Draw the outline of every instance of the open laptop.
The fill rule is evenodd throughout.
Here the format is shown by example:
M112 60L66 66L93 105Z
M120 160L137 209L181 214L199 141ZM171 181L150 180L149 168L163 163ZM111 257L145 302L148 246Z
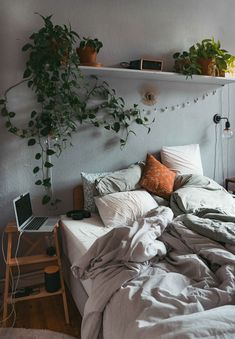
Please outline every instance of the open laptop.
M14 199L13 202L16 220L17 227L19 231L28 232L52 232L54 227L58 221L58 217L36 216L33 215L31 203L30 194L27 192Z

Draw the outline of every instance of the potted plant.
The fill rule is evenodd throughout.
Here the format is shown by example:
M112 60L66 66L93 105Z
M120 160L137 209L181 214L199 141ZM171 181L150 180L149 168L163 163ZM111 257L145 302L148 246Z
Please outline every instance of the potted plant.
M227 50L221 49L221 45L219 40L217 41L216 42L214 38L210 39L205 39L201 41L202 42L196 44L196 50L198 57L198 62L201 66L202 74L207 75L212 75L216 76L217 75L224 76L224 74L227 69L227 61L230 59L231 55L226 51Z
M193 74L201 74L201 70L199 64L198 66L197 57L197 53L196 55L195 50L192 46L189 51L183 51L182 53L178 52L176 52L173 56L173 57L175 61L174 69L176 72L184 74L184 75L192 77Z
M80 44L78 48L77 47L77 51L80 61L81 65L93 66L97 66L96 67L101 65L96 62L97 55L102 47L103 47L103 43L96 38L94 39L89 38L91 37L83 37L83 38L80 42Z
M176 67L177 63L175 66L176 71L187 75L198 74L214 76L224 76L226 72L234 57L225 50L221 48L220 40L216 41L213 37L212 39L205 39L195 45L191 46L188 52L187 51L180 53L175 53L173 56L176 62L184 62L182 69Z
M115 90L110 88L106 81L100 82L98 78L93 76L87 82L79 68L79 58L74 46L79 37L77 33L72 30L70 26L62 25L54 25L50 16L41 16L44 26L31 35L28 43L24 45L22 49L28 56L22 80L6 89L0 104L1 114L6 120L5 125L8 131L19 137L27 139L27 145L35 148L35 164L32 170L36 177L35 184L44 188L45 192L42 199L42 204L55 204L59 201L53 195L51 176L51 172L53 168L53 157L59 155L71 142L72 134L76 132L80 124L88 124L118 133L123 133L120 139L121 147L125 145L130 134L134 132L131 126L133 122L146 127L149 133L150 129L147 116L142 117L141 111L136 104L131 108L127 109L123 98L116 96ZM29 112L29 118L25 121L25 125L22 129L14 124L14 118L20 113L11 111L11 103L8 95L10 91L23 83L26 83L33 93L34 102ZM90 98L103 98L95 105L90 106ZM25 120L25 113L23 118Z

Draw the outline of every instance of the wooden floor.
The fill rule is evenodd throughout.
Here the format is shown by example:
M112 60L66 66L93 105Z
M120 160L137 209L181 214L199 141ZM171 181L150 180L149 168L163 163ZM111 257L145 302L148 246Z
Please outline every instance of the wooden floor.
M62 300L61 296L54 296L33 300L24 301L16 303L16 322L14 327L22 328L43 329L47 329L68 334L75 337L80 339L81 316L80 315L71 296L67 293L69 312L70 319L70 323L68 326L65 322ZM11 321L8 321L7 326L11 326Z

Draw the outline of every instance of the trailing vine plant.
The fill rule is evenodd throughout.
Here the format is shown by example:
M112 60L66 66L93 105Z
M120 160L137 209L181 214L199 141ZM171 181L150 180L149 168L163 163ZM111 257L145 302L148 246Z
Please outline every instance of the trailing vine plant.
M43 20L44 26L29 37L30 41L23 46L22 51L28 53L28 58L22 80L6 90L0 102L1 114L6 120L5 125L8 131L22 138L27 138L28 147L36 147L35 159L36 163L32 171L36 176L35 184L44 188L45 192L42 198L42 204L56 204L59 200L54 198L52 189L51 170L54 165L51 159L54 155L58 157L68 144L71 145L72 134L77 131L80 124L88 124L106 129L120 134L120 146L124 147L130 134L136 134L132 128L133 123L144 126L150 133L150 123L148 117L142 115L138 105L134 104L132 108L126 109L124 99L116 95L115 90L110 88L107 82L101 81L93 75L88 82L79 68L79 60L76 50L76 41L80 39L77 33L72 30L70 26L61 26L52 24L51 16L45 17L39 14ZM11 111L9 107L9 92L24 83L36 94L35 107L29 114L29 120L24 128L17 127L14 123L15 112ZM98 99L96 104L90 104L90 99Z

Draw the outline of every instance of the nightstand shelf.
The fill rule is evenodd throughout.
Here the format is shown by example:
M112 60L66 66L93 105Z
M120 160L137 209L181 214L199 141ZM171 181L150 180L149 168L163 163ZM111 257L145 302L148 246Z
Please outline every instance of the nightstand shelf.
M48 263L53 262L58 260L58 258L57 256L53 256L51 257L47 255L43 255L44 254L40 255L28 256L20 257L16 258L18 259L12 258L9 261L9 265L12 267L19 265L21 266L31 264L44 263Z
M31 295L15 298L12 300L10 295L8 295L7 302L8 304L15 303L22 301L35 299L52 296L59 295L63 293L64 291L61 289L55 292L50 292L50 293L46 291L44 286L43 285L39 287L40 289L40 291L38 293L34 294L29 294Z
M58 232L59 226L56 224L52 233L54 238L56 255L50 256L45 254L29 255L29 249L26 256L18 257L16 258L12 256L13 238L19 235L16 225L14 223L10 223L6 226L5 232L7 236L7 250L6 265L5 286L4 291L3 314L3 326L5 326L8 313L8 305L23 301L42 298L58 295L61 295L63 302L64 312L65 318L67 325L69 322L69 318L67 301L66 297L65 286L62 271L62 267L60 255L60 249L59 245ZM27 295L13 298L9 292L10 288L11 277L13 277L13 268L22 266L31 265L35 265L39 264L45 266L53 262L53 265L57 265L59 269L60 289L54 292L47 292L44 286L37 286L38 291L32 293L32 294ZM32 248L34 249L34 244L32 244Z

